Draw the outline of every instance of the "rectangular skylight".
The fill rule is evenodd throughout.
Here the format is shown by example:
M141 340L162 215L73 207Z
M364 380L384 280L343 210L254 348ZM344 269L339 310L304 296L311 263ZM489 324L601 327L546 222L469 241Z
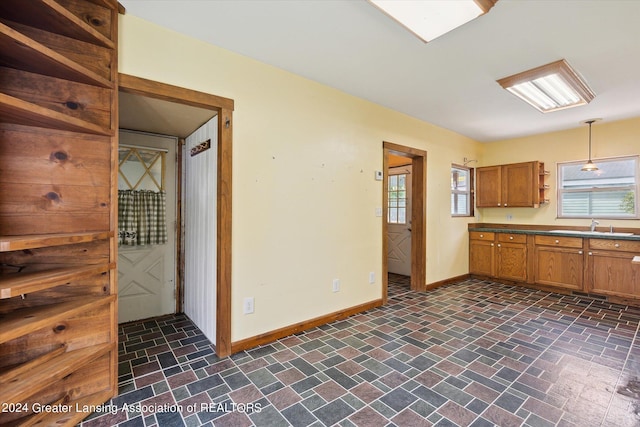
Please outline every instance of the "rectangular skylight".
M586 104L590 102L595 96L593 92L579 75L563 59L555 62L504 78L497 81L502 87L520 98L542 112L549 112Z
M427 1L421 0L368 0L373 4L425 42L430 41L462 25L487 12L494 5L497 0L431 0Z

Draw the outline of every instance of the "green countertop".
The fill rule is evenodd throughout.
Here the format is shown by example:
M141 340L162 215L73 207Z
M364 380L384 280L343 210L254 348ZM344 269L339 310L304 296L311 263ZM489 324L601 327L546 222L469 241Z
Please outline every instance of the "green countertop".
M545 235L571 237L606 239L627 240L640 241L640 235L636 234L628 235L614 233L564 230L559 226L558 231L535 230L527 229L520 229L516 228L512 229L506 228L493 228L484 226L482 227L469 227L469 231L486 232L492 232L533 235Z

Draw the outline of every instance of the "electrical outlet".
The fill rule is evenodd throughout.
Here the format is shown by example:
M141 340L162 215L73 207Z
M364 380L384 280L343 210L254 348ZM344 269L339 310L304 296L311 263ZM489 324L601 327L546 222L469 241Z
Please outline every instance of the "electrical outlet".
M512 221L513 219L513 215L511 214L507 214L506 216L506 220L508 221Z
M340 289L340 280L338 279L334 279L332 288L333 292L338 292Z
M370 284L374 284L375 282L375 274L374 272L370 272L369 275L369 282Z
M244 298L243 307L243 313L246 314L250 314L254 313L254 298L252 297L246 297L248 298Z

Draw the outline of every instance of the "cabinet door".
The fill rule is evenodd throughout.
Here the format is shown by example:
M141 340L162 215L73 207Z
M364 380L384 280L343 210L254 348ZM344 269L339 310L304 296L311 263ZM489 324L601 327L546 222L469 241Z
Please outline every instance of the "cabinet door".
M589 291L594 293L636 298L640 295L640 265L631 262L635 253L591 251L588 257L588 270L589 276L588 281Z
M526 281L527 277L526 260L527 249L526 244L518 243L497 243L497 261L496 265L497 273L497 277L505 279L520 281Z
M537 284L556 286L568 289L579 290L583 289L584 256L582 250L571 248L565 248L541 246L536 246L535 251L535 275L534 279Z
M503 206L508 207L532 207L539 202L536 201L538 193L538 181L533 179L538 176L537 162L527 162L523 163L510 164L502 166L502 196Z
M488 167L481 167L476 169L476 189L475 198L477 207L500 207L502 202L502 170L501 166L492 166Z
M495 276L494 266L495 256L495 245L492 241L474 240L470 240L469 259L469 270L471 274L475 274L493 277Z

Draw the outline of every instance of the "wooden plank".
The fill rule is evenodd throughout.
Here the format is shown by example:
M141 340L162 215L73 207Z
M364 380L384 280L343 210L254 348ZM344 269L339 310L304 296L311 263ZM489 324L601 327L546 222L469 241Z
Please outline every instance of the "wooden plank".
M73 316L66 317L58 322L49 323L44 327L36 331L9 341L0 345L0 369L4 370L11 369L43 355L63 345L66 347L67 351L72 351L87 347L112 342L114 337L111 331L111 304L104 304L94 309L80 312Z
M107 10L88 4L84 7L76 1L72 0L59 0L60 4L53 0L3 0L0 4L0 17L37 28L45 28L49 31L57 34L114 49L114 42L110 40L109 27L109 15Z
M41 390L51 386L51 384L62 379L76 370L112 350L116 345L108 343L65 353L33 368L30 372L20 375L13 379L11 383L4 384L0 393L0 401L8 403L20 403Z
M116 299L115 295L102 298L87 297L61 303L15 311L9 314L0 316L0 344L27 334L34 332L42 328L75 315L80 312L93 309L95 307L105 304L110 303Z
M103 88L85 84L4 67L0 67L0 92L22 100L93 124L106 129L110 128L111 102L111 90Z
M29 361L1 374L0 377L0 384L7 383L11 381L15 378L26 374L39 365L45 363L62 354L66 351L66 345L59 345L57 348Z
M29 126L34 126L100 135L111 136L111 131L95 124L28 102L0 92L0 113L2 113L2 121L8 122L8 121Z
M56 183L89 187L93 185L106 187L111 185L111 172L110 163L104 160L111 157L111 149L108 137L90 135L59 131L54 132L40 128L31 128L15 125L0 126L0 183L14 183L31 184Z
M87 242L91 242L99 240L106 240L114 236L114 231L102 231L98 232L61 234L31 235L0 236L0 252L16 251L28 249L66 245Z
M104 211L108 211L110 204L110 190L108 186L82 186L62 183L54 184L29 184L0 182L0 215L7 217L14 215L48 214L52 216L50 221L54 221L55 215L65 214L82 213L86 215L100 215ZM107 221L104 228L109 229ZM81 224L76 228L82 228Z
M4 276L0 276L0 299L9 298L54 287L72 281L89 276L106 272L115 268L115 264L108 264L106 265L91 265L83 267L73 267L42 271L24 274L20 273Z
M0 63L8 66L41 74L104 87L108 88L113 87L112 83L106 78L99 75L97 73L23 34L3 23L0 23Z
M141 95L149 97L207 109L218 110L216 111L226 110L233 111L234 107L234 100L193 90L153 81L121 73L119 76L119 89L124 92L128 93Z

